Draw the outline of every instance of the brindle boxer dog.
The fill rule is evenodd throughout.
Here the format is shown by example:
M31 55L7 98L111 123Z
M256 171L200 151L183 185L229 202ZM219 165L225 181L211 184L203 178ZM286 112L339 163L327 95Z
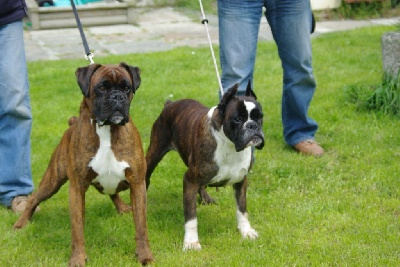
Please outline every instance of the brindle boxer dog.
M246 203L247 176L252 164L252 146L261 149L264 145L264 135L262 129L263 115L261 106L258 102L249 82L244 96L236 96L238 86L237 84L228 90L221 100L218 106L209 109L195 100L186 99L174 102L168 102L153 126L151 134L150 144L146 157L147 167L146 182L149 187L151 174L167 152L171 150L177 150L188 169L184 175L183 188L184 215L185 219L185 232L183 250L189 249L200 250L201 246L198 237L196 211L196 196L198 192L205 202L213 202L212 198L206 193L205 186L212 186L216 187L230 185L234 187L237 205L237 215L238 227L243 237L253 239L257 238L258 234L249 224Z
M69 180L69 200L72 235L72 253L69 266L85 266L86 256L84 245L84 227L85 193L91 184L100 192L109 195L119 213L132 211L136 229L136 254L140 262L144 265L151 263L154 259L149 245L146 221L146 189L145 180L146 164L141 140L138 131L129 114L130 103L141 82L139 68L130 66L123 62L118 65L107 65L93 64L87 67L78 68L76 72L77 81L84 96L80 108L80 115L69 120L70 127L66 130L59 144L52 155L50 162L37 190L29 199L26 209L14 225L15 230L24 227L31 218L39 203L51 197ZM117 192L130 188L131 207L124 203Z

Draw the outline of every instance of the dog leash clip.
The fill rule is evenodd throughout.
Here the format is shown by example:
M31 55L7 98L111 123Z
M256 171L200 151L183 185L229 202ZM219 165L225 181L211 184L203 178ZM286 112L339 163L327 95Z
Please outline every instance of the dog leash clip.
M94 63L93 58L94 56L91 52L89 53L86 55L85 54L85 59L90 61L90 65Z

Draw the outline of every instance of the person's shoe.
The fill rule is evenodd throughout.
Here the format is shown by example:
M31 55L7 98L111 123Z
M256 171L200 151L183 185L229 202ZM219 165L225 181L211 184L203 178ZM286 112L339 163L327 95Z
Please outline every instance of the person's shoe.
M27 204L28 198L28 196L23 195L21 196L17 196L12 200L10 209L15 213L18 214L22 213L25 209ZM35 212L37 212L41 209L40 208L38 205L35 210Z
M306 140L301 142L295 145L294 148L300 153L306 155L310 155L318 157L323 155L324 153L324 152L323 148L312 139L308 139Z

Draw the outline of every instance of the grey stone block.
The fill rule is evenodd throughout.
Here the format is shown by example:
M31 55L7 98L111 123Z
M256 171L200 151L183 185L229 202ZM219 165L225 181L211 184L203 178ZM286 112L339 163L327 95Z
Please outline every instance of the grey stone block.
M396 76L398 74L400 67L400 32L388 32L383 34L382 39L382 55L383 71L386 73L391 74Z

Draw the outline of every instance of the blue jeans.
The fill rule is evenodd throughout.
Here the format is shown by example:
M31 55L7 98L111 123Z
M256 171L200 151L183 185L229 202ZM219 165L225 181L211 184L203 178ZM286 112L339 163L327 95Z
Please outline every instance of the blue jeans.
M253 82L253 73L257 49L258 36L263 9L265 7L265 14L273 34L281 61L283 70L282 120L284 137L287 144L291 146L308 139L314 139L314 135L318 128L317 123L306 115L316 87L312 67L312 55L310 35L312 24L312 16L310 4L310 0L218 0L220 59L222 72L221 81L225 91L234 84L239 82L239 92L244 93L249 79Z
M18 21L6 25L0 26L0 204L10 207L13 197L20 195L26 195L31 193L33 189L33 185L31 173L30 150L30 135L32 124L32 118L30 106L29 88L23 34L23 25L22 21Z

